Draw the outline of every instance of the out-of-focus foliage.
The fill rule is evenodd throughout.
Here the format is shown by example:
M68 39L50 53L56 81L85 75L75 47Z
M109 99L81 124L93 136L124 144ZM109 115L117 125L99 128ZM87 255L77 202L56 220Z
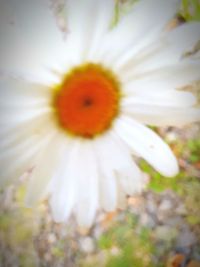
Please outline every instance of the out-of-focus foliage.
M200 1L198 0L182 0L181 3L179 14L187 21L196 20L200 20ZM135 3L141 0L116 0L115 13L113 21L113 25L115 25L118 21L120 17L124 14L129 11L129 10L133 5Z
M150 231L145 228L140 229L139 233L136 234L135 229L137 225L137 219L127 212L124 216L123 222L113 222L108 228L101 236L98 242L98 250L104 252L103 262L98 261L96 266L111 267L128 267L132 266L137 267L149 267L154 266L151 260L151 254L154 253L154 247L150 241ZM93 267L95 262L91 262L91 264L83 263L82 267Z
M16 261L16 266L27 267L33 267L37 266L36 254L34 249L33 240L33 234L36 230L37 226L37 221L35 220L33 210L25 208L23 203L24 199L24 193L25 191L23 186L17 190L15 195L16 205L16 209L12 210L12 209L6 211L0 215L0 241L3 240L3 249L1 246L0 261L0 265L6 261L8 261L3 258L8 258L10 254L12 255L13 258L11 261ZM15 256L10 253L14 250Z
M200 1L198 0L182 0L180 12L184 19L188 20L186 21L195 20L200 20Z
M111 26L115 26L118 22L121 17L128 12L133 5L138 1L140 0L115 0L116 2L115 7L115 11L113 19L112 24Z

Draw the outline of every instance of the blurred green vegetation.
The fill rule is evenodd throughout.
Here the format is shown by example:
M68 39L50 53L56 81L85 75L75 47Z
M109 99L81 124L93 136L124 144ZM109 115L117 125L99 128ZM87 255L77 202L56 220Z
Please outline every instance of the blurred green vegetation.
M182 0L181 4L180 13L185 20L187 21L196 20L200 20L200 1L198 0Z
M116 4L115 5L115 11L112 23L111 24L112 27L114 27L118 22L121 17L128 12L133 5L138 1L140 0L115 0Z
M23 267L33 267L37 266L36 263L36 256L34 247L33 243L34 233L36 232L37 224L35 219L31 210L18 206L16 209L4 212L0 216L0 242L2 239L4 248L0 253L0 263L8 260L9 256L13 254L18 260L18 266Z
M98 245L100 249L104 249L110 251L114 248L117 248L116 255L112 255L112 253L110 253L105 266L108 267L127 267L132 266L139 267L143 266L144 267L148 267L152 266L152 264L150 256L154 249L154 248L150 241L150 230L143 228L140 232L136 234L134 230L137 225L137 222L133 215L127 213L125 219L122 223L116 223L101 236L99 240Z
M200 19L200 1L198 0L181 0L181 3L179 13L186 21L199 21ZM113 21L113 25L114 25L118 22L119 18L129 10L138 0L115 0L116 2L115 9L115 13Z

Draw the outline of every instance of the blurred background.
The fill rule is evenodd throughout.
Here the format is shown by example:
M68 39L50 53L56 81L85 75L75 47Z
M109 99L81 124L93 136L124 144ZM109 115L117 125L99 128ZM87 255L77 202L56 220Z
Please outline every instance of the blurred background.
M5 189L0 191L0 267L91 267L95 266L100 267L182 267L186 266L191 267L200 266L200 137L200 124L193 124L181 129L170 127L153 129L168 143L179 160L180 173L177 177L168 179L163 177L152 169L146 162L140 160L139 165L149 178L149 182L146 189L142 194L127 198L127 203L122 209L112 213L98 212L95 224L91 229L84 229L78 228L73 218L66 224L58 224L53 222L47 203L43 202L32 209L25 208L24 199L26 188L26 181L20 180L17 185L12 185ZM171 22L170 27L175 27L185 21L200 20L200 0L182 0L179 12L176 18ZM127 11L134 2L133 0L116 1L115 22ZM200 104L200 82L196 82L185 89L193 92L197 97Z

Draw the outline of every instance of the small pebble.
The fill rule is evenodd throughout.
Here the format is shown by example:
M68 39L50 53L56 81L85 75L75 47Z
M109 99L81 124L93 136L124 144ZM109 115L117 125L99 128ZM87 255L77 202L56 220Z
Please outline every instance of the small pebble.
M169 132L166 134L166 138L168 142L172 143L176 141L178 137L176 132Z
M189 231L183 231L183 233L182 231L178 237L177 242L177 246L182 247L188 247L194 245L197 241L196 237L194 233Z
M145 213L143 213L140 217L140 223L141 225L146 227L150 229L152 229L156 226L156 222L155 221L149 214Z
M52 244L56 242L56 237L54 233L50 233L48 236L48 243Z
M118 247L114 246L113 246L110 251L110 253L114 256L115 256L119 255L121 251L120 250Z
M182 217L178 216L176 216L174 217L168 218L165 222L166 225L173 227L181 227L179 226L183 225L184 221Z
M151 201L150 200L147 204L147 208L148 212L156 214L158 209L158 208L155 202Z
M184 204L180 203L182 204L178 205L178 206L175 210L176 213L182 216L188 215L187 214L187 210Z
M160 203L159 207L159 211L161 212L170 211L172 208L172 204L171 200L167 199L165 199Z
M85 253L89 253L87 254L93 253L95 249L94 241L91 237L87 236L89 237L84 237L80 239L80 249Z
M174 240L177 236L178 234L178 230L174 228L169 227L169 226L164 225L162 226L158 226L155 230L155 235L158 240L167 241L165 242L170 242Z

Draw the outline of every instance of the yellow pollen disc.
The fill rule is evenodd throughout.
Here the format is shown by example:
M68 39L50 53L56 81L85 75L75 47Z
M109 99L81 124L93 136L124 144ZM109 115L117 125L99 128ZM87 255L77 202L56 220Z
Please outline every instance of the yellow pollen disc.
M91 138L106 131L111 125L114 119L117 115L119 111L119 102L120 98L119 83L113 74L99 65L95 64L86 64L86 65L74 68L64 79L62 83L58 86L54 100L54 106L58 122L63 129L72 134L86 138Z

